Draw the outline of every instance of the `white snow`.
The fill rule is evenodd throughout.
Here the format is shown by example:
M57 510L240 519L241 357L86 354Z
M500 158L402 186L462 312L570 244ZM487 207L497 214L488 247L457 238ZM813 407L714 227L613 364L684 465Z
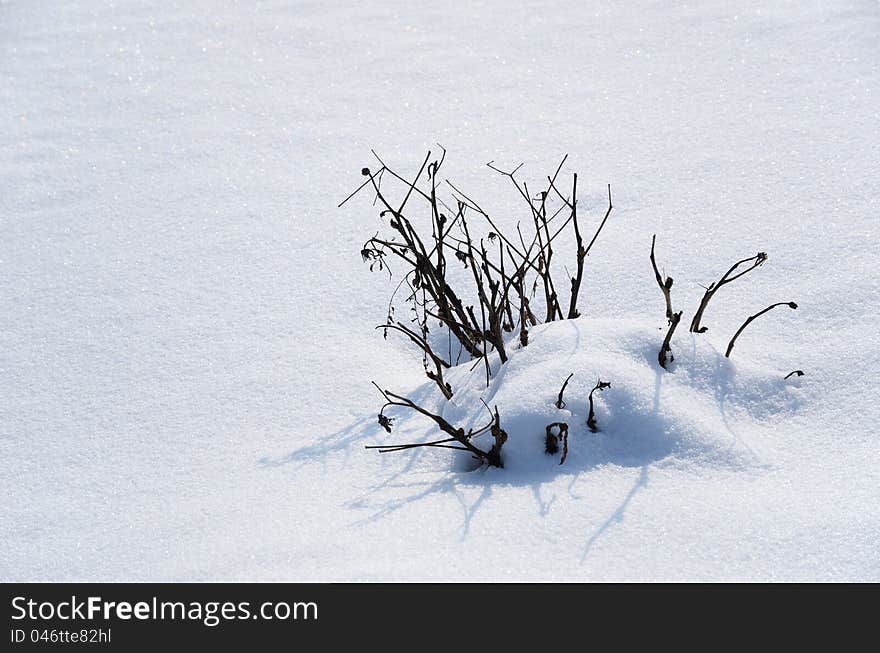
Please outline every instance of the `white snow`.
M880 580L880 507L878 221L880 213L880 6L877 2L511 3L138 2L13 2L0 2L0 454L0 580ZM516 217L517 199L507 181L483 166L493 159L539 181L569 152L566 172L578 171L582 219L593 225L604 211L606 182L613 186L615 210L588 260L579 320L536 328L529 348L517 351L486 392L463 368L448 416L481 423L486 415L470 411L478 394L497 404L510 437L505 468L464 472L446 450L380 455L362 446L429 436L418 419L401 417L392 436L374 423L381 400L369 380L404 393L428 392L417 353L402 339L377 333L393 284L361 262L358 249L383 223L365 195L337 210L376 150L400 171L411 171L438 141L450 151L443 171L498 216ZM658 233L658 262L675 280L673 302L687 312L673 342L675 368L663 374L654 361L666 320L647 257L652 233ZM719 292L707 312L708 333L693 337L685 330L703 290L736 260L762 250L771 256L761 268ZM551 401L569 371L570 450L564 466L542 452L545 419L559 416ZM744 331L729 362L722 355L730 335L747 316L775 301L797 301L800 309L769 313ZM597 399L598 434L584 429L585 395L598 376L614 384ZM800 367L804 378L781 380Z

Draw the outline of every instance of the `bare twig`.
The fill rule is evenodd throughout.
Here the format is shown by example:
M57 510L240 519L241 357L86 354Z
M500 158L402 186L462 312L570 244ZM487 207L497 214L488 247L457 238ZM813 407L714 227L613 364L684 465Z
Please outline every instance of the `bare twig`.
M739 336L748 325L757 318L778 306L787 306L792 309L797 309L798 305L794 302L780 302L771 305L748 318L740 327L729 342L725 355L725 357L729 358L736 341Z
M555 404L558 409L564 409L566 405L563 399L563 395L566 388L568 384L570 379L574 376L571 372L565 380L559 392L557 402L556 400Z
M592 239L586 248L585 255L588 255L605 225L613 209L611 190L611 185L607 184L608 202L608 207Z
M600 379L591 391L589 395L589 410L587 422L587 425L591 432L595 433L599 430L596 422L593 401L593 395L596 390L603 391L607 388L611 387L611 382L604 382Z
M804 372L801 370L795 370L787 374L784 378L784 380L789 378L794 375L798 377L804 376Z
M486 456L486 461L490 466L503 467L503 461L501 455L502 448L508 438L507 432L501 428L500 415L496 405L494 413L494 418L490 428L490 432L493 438L493 444Z
M465 433L464 429L455 427L441 416L433 413L418 405L408 398L383 389L373 382L386 401L379 413L379 423L390 433L392 419L384 415L384 410L389 406L397 406L411 409L431 419L450 437L426 443L412 443L365 447L369 449L378 449L380 453L385 453L420 447L434 447L458 449L468 451L478 459L491 466L502 467L501 448L508 438L506 433L501 427L497 406L490 423L479 429ZM487 430L491 432L494 442L489 451L484 451L472 444L471 439ZM445 444L456 441L460 446Z
M671 295L671 288L673 284L673 278L668 276L664 279L658 268L655 257L655 253L656 235L652 235L650 258L656 281L664 296L666 308L666 316L668 324L668 329L665 337L658 354L658 361L661 367L666 369L668 363L675 359L671 353L671 338L682 317L682 312L675 313L672 308Z
M577 175L576 172L573 176L571 204L572 219L576 241L577 250L576 257L576 275L571 280L571 294L568 313L568 319L574 319L578 317L577 302L579 292L583 277L584 262L586 254L586 249L584 248L577 218Z
M663 293L666 305L666 317L668 322L672 322L673 312L671 300L671 288L673 284L673 278L668 276L664 279L660 273L655 258L655 249L656 235L652 235L652 240L650 258L657 283Z
M453 201L445 202L438 195L439 172L445 158L433 160L429 151L415 175L408 178L398 173L373 152L380 166L379 171L361 170L368 179L343 201L342 205L368 186L376 194L373 201L390 228L390 234L375 235L365 243L360 254L369 265L391 273L389 261L403 262L406 272L391 297L386 323L377 328L401 332L422 351L425 373L449 400L453 390L444 377L445 370L459 362L462 351L486 369L486 384L490 384L492 372L489 357L494 349L503 365L509 359L507 334L519 330L519 346L529 345L529 329L539 323L533 301L538 287L543 289L541 316L545 322L579 317L577 302L584 275L585 260L613 210L610 185L607 209L592 238L585 244L577 210L578 175L574 175L570 197L561 194L556 183L567 158L563 158L545 187L534 193L516 176L522 165L507 172L489 163L489 167L509 178L528 208L534 233L524 235L519 222L513 238L506 236L480 204L447 179ZM403 406L431 418L449 438L423 443L408 443L374 447L384 453L423 446L463 449L490 465L501 466L501 449L508 436L501 425L498 409L489 410L491 421L478 430L464 431L405 397L380 389L386 402L379 414L379 425L390 433L394 421L383 412L387 406ZM572 224L577 244L577 268L571 276L572 293L565 314L562 309L552 271L556 266L555 241ZM466 290L453 286L446 266L451 253L469 272L470 281ZM436 319L447 332L444 347L450 349L446 359L433 350L427 321ZM412 325L394 319L394 302L400 288L408 288ZM490 432L495 442L487 452L472 443L473 436ZM430 228L421 230L413 212L417 206L426 207ZM484 239L474 228L474 214L490 228ZM563 409L565 388L573 375L568 375L560 390L556 405ZM392 199L387 187L402 184L401 198ZM454 341L458 341L459 359L453 359Z
M563 445L563 452L559 464L561 465L565 462L568 452L568 424L564 422L554 422L546 426L545 445L545 452L549 454L556 454L559 450L559 442L561 441Z
M558 452L558 439L556 435L553 431L553 427L556 426L556 422L551 424L547 425L545 439L545 453L550 454L554 454Z
M436 368L432 371L425 366L425 370L427 377L436 383L447 400L453 396L453 392L449 383L444 380L443 375L443 368L450 368L450 364L435 353L430 346L426 339L420 336L404 325L395 323L388 323L376 327L376 329L382 329L386 331L390 329L398 331L404 334L413 342L421 348L425 357L425 363L429 358Z
M432 162L430 151L414 177L410 180L396 172L373 151L381 166L377 173L365 167L361 172L368 178L345 202L370 184L395 235L388 237L373 236L362 248L361 255L371 266L390 272L389 258L400 259L408 269L405 279L426 298L417 311L418 330L413 328L411 340L425 351L427 318L436 318L448 329L450 345L453 336L472 358L487 358L490 347L497 351L503 365L507 358L505 334L516 329L515 314L519 314L519 342L522 347L528 345L528 326L537 324L526 289L535 283L543 286L547 321L564 318L551 270L554 258L554 240L572 223L578 243L578 273L572 280L573 290L567 316L577 316L577 297L583 275L583 263L612 209L609 185L609 207L591 242L584 246L577 214L577 179L575 175L570 199L562 196L555 184L567 158L562 159L552 177L547 177L548 187L533 198L526 184L515 177L521 165L507 173L489 162L489 167L508 177L529 208L535 232L527 241L517 225L521 247L499 230L495 222L479 204L450 181L445 180L454 193L457 207L454 211L437 196L438 173L445 157L445 149L441 158ZM470 270L480 310L465 305L460 294L453 289L446 274L446 255L451 247L455 255ZM414 198L427 203L431 217L430 239L423 239L405 211ZM490 256L482 240L472 237L466 215L469 211L478 214L492 228L487 237L490 242L498 241L497 258ZM378 182L384 173L405 186L402 200L393 203ZM449 392L438 368L427 373L447 396ZM552 192L562 200L561 205L553 211L549 206ZM560 224L549 224L566 209L571 212ZM438 367L435 356L426 351L424 357ZM462 231L462 239L450 233L455 225Z
M667 332L658 354L658 362L662 368L667 369L667 364L673 361L674 357L671 352L671 338L682 317L682 312L672 314Z
M711 284L706 290L698 309L693 318L690 327L690 332L698 333L702 333L706 331L707 327L701 325L703 314L709 302L716 292L723 286L735 280L762 265L767 259L767 253L760 252L754 256L736 262L718 281ZM748 263L752 264L748 267L737 272L738 267Z

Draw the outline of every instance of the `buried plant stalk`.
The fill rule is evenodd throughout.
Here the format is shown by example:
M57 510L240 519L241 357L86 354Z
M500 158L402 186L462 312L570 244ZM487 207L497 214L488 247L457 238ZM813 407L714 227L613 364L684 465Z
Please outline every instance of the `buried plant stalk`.
M739 336L748 325L757 318L775 308L779 306L787 306L793 309L797 309L798 305L794 302L780 302L771 305L748 318L740 327L729 342L725 355L725 357L729 358L736 341Z
M565 409L566 404L563 398L564 392L570 380L574 376L571 372L565 380L559 392L557 400L554 405L559 409Z
M755 256L737 261L717 282L713 282L706 290L698 308L692 320L690 327L690 332L699 333L704 333L708 328L701 325L703 314L709 302L717 291L723 286L737 279L760 266L768 259L767 254L763 252L758 252ZM750 266L736 273L739 266L750 263Z
M564 422L554 422L546 426L545 447L545 452L549 454L554 454L558 452L559 448L559 442L562 441L563 447L563 452L559 464L561 465L565 462L568 452L568 424ZM557 431L554 434L554 429Z
M669 322L669 327L658 354L658 362L662 368L667 369L667 364L673 361L674 357L671 352L671 338L682 317L682 312L680 311L673 314Z
M681 320L682 312L675 313L672 308L671 295L671 288L673 284L673 278L668 276L664 279L660 272L656 263L655 252L656 234L652 238L650 258L656 281L665 299L666 311L666 316L668 323L668 331L659 351L658 356L658 360L659 364L662 368L667 369L667 363L673 361L674 357L671 352L671 339L676 328Z
M387 432L391 433L392 419L384 415L384 410L389 406L397 406L411 409L431 419L450 437L425 443L410 443L374 446L366 446L365 449L377 449L381 454L421 447L435 447L468 451L476 458L490 466L502 467L501 450L507 439L507 433L501 428L500 417L497 407L494 412L489 411L492 416L491 422L476 430L471 429L466 433L463 428L454 426L441 416L430 412L408 398L383 389L374 382L373 383L386 400L378 416L379 423ZM487 431L493 436L494 442L489 451L484 451L472 444L471 439Z
M668 276L664 279L660 272L656 263L655 252L656 234L652 236L652 242L651 246L650 259L657 283L664 296L666 307L666 317L668 321L672 321L673 313L671 298L671 288L673 284L673 278Z
M600 379L591 391L589 395L589 412L587 421L587 425L591 432L596 433L599 429L596 422L593 400L593 395L596 390L603 391L607 388L611 387L611 382L604 382Z

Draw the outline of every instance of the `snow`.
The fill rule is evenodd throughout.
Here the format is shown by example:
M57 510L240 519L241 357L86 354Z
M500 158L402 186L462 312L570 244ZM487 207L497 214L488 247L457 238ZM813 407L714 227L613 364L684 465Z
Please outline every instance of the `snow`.
M687 342L667 373L655 360L662 336L657 329L623 321L576 320L548 323L533 330L529 346L515 351L486 387L482 369L470 363L457 366L448 376L457 394L447 403L439 396L431 408L453 424L476 429L489 420L486 412L480 411L480 398L499 410L509 438L504 448L504 470L487 470L493 484L510 478L552 480L556 475L609 465L632 468L657 464L665 467L743 469L763 465L760 459L737 434L740 430L752 433L781 422L796 412L802 400L798 381L786 381L777 371L732 362L695 333L679 340ZM543 455L545 426L559 421L569 424L569 454L562 470L558 458ZM419 441L426 430L426 418L410 417L413 413L400 408L393 430L395 437ZM611 387L594 395L599 433L587 431L588 396L597 379L613 379ZM564 409L555 407L559 389L571 370L577 370L564 392ZM422 405L429 402L431 383L419 393ZM436 466L447 454L431 453ZM488 435L475 438L478 444L491 439Z
M425 3L127 2L0 2L0 434L0 580L880 580L880 492L878 292L880 5L874 1L774 3L505 3L489 0L461 8ZM376 333L393 286L384 274L368 273L358 249L383 224L366 197L335 207L358 184L373 147L398 170L411 171L439 141L449 151L444 173L498 215L515 217L517 200L507 182L483 165L526 163L522 174L539 181L569 152L565 172L578 171L583 220L599 220L611 182L615 209L587 262L579 320L537 327L530 347L517 351L487 391L462 369L449 416L483 423L473 398L490 394L510 435L504 468L464 472L449 451L378 454L362 447L426 434L417 418L402 417L389 437L374 422L381 400L369 380L407 394L427 391L417 353L404 340ZM647 256L655 232L660 266L675 279L673 302L686 313L672 344L677 360L668 374L655 365L665 319ZM737 260L761 250L771 257L761 268L719 292L706 314L707 333L692 337L685 328L706 286ZM569 373L570 454L564 465L543 452L543 429L562 381ZM728 362L722 355L729 337L746 317L776 301L797 301L799 310L778 309L749 325ZM584 429L585 394L599 376L613 385L597 397L598 434Z

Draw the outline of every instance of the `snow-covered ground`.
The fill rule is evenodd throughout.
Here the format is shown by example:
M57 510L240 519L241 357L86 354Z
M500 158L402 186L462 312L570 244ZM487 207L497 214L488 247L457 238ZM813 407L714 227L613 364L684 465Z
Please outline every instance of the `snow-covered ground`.
M0 580L81 580L880 580L880 412L878 408L880 280L880 4L874 0L793 2L473 2L36 2L0 1L0 497ZM413 171L437 141L450 151L443 171L498 216L511 215L516 199L508 182L483 166L490 158L539 180L568 152L567 172L578 171L583 220L601 217L606 182L614 188L615 210L588 260L580 320L536 328L532 345L513 356L492 398L521 430L505 470L458 471L448 451L380 455L362 448L388 440L374 422L381 400L369 381L413 393L424 383L418 355L402 340L377 333L392 285L361 262L359 249L382 224L366 196L335 207L360 181L372 147L402 171ZM553 395L569 371L577 372L567 396L574 412L599 374L614 385L599 398L601 433L573 432L566 465L541 453L543 392ZM687 313L673 343L677 367L667 375L651 366L664 327L663 305L646 256L656 231L660 264L675 278L674 302ZM720 291L707 314L710 331L694 339L685 327L702 293L732 262L761 250L771 255L765 266ZM758 320L741 337L730 362L721 356L730 334L746 316L774 301L799 303ZM781 382L782 375L800 367L806 376Z

